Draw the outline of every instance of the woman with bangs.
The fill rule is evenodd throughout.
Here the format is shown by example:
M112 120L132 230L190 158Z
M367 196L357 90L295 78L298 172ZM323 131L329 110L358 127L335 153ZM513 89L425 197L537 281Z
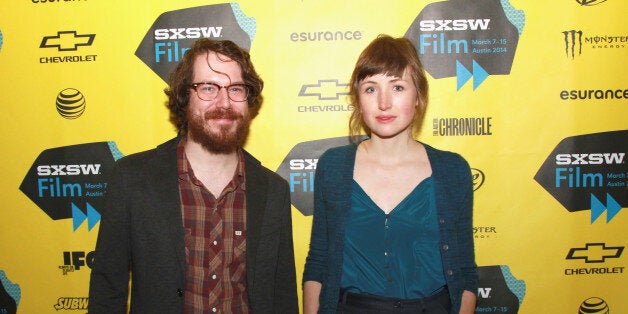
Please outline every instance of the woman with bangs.
M428 84L425 72L412 43L407 39L380 35L366 47L359 57L350 80L350 98L354 108L349 122L350 134L355 144L329 149L319 158L315 179L314 214L310 246L303 277L304 313L474 313L476 300L477 279L472 230L473 189L470 168L464 158L457 154L436 149L415 139L425 115L428 97ZM360 141L362 131L368 136Z

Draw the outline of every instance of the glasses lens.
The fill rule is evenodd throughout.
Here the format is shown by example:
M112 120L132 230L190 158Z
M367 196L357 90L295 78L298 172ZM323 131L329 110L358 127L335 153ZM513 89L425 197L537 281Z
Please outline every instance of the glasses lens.
M218 95L219 92L222 87L213 83L195 83L193 86L196 91L199 98L206 101L210 101L215 99ZM247 100L248 96L249 89L247 85L243 84L233 84L223 88L227 89L226 90L229 98L233 101L243 101Z
M199 98L206 101L215 99L220 88L216 85L211 83L198 83L195 88Z
M244 101L247 99L248 95L248 89L246 85L242 84L234 84L227 87L228 89L228 94L230 99L234 101Z

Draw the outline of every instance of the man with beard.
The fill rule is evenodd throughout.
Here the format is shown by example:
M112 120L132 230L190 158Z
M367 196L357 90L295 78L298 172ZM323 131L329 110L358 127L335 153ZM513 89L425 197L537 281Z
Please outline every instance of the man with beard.
M262 165L242 148L248 132L251 116L260 106L263 83L255 71L248 53L230 41L199 39L186 54L170 77L169 87L166 91L171 120L178 130L179 136L151 150L128 156L116 162L110 178L92 267L88 313L125 313L127 309L128 287L131 286L130 311L139 313L298 313L289 188L286 181Z

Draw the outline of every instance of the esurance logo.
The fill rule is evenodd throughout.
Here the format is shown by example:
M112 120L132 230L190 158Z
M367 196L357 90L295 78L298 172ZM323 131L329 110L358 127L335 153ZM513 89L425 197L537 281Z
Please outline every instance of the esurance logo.
M170 11L162 14L157 18L144 37L135 53L137 57L153 70L163 80L167 82L169 74L176 68L179 61L183 58L184 54L194 43L198 38L227 39L232 41L244 49L249 50L256 31L256 24L255 19L247 16L243 13L237 3L227 3Z
M42 49L55 49L58 53L73 52L78 51L80 47L87 47L92 46L96 36L95 34L80 34L75 30L71 30L69 31L59 31L54 35L44 36L39 46ZM97 55L93 54L83 55L61 54L63 55L40 57L39 62L43 64L47 64L81 62L91 62L96 61Z
M517 313L525 295L526 290L526 286L525 282L514 277L507 265L497 265L495 266L481 266L477 268L478 275L479 279L478 284L477 302L476 306L475 313Z
M318 159L324 152L330 148L350 144L350 137L339 137L305 142L295 145L282 162L276 172L281 176L288 181L290 189L292 205L304 215L308 216L313 214L313 197L315 173L317 167Z
M321 80L317 80L316 83L307 83L302 85L298 94L300 103L297 107L297 112L325 112L352 111L354 107L340 100L344 100L344 96L348 95L348 83L341 83L336 79L323 79Z
M480 0L476 1L456 0L448 0L429 4L418 15L405 33L405 37L413 42L427 72L436 79L452 77L457 76L457 89L458 91L473 77L473 90L477 89L489 75L506 75L510 73L517 45L525 23L525 16L522 10L517 10L512 7L508 0Z
M595 222L606 210L607 213L606 223L609 223L622 209L628 205L628 194L626 190L628 167L626 163L626 144L628 140L628 130L607 132L576 136L563 139L554 149L545 161L534 178L539 184L570 212L585 210L591 210L591 223Z
M19 189L53 220L73 218L73 228L75 232L86 220L89 232L100 220L100 211L104 205L104 197L107 187L105 176L111 169L115 160L119 159L122 155L113 142L100 142L47 149L38 156L26 175Z

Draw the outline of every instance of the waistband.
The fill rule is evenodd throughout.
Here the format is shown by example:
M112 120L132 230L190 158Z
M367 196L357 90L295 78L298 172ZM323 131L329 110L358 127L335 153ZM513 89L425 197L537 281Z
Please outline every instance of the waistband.
M381 308L383 309L388 308L392 309L409 308L413 308L415 307L420 309L432 303L449 302L449 293L447 287L442 289L442 290L435 294L430 296L416 299L406 299L392 298L375 295L361 294L350 292L345 289L341 289L339 299L339 303L355 307L372 308Z

